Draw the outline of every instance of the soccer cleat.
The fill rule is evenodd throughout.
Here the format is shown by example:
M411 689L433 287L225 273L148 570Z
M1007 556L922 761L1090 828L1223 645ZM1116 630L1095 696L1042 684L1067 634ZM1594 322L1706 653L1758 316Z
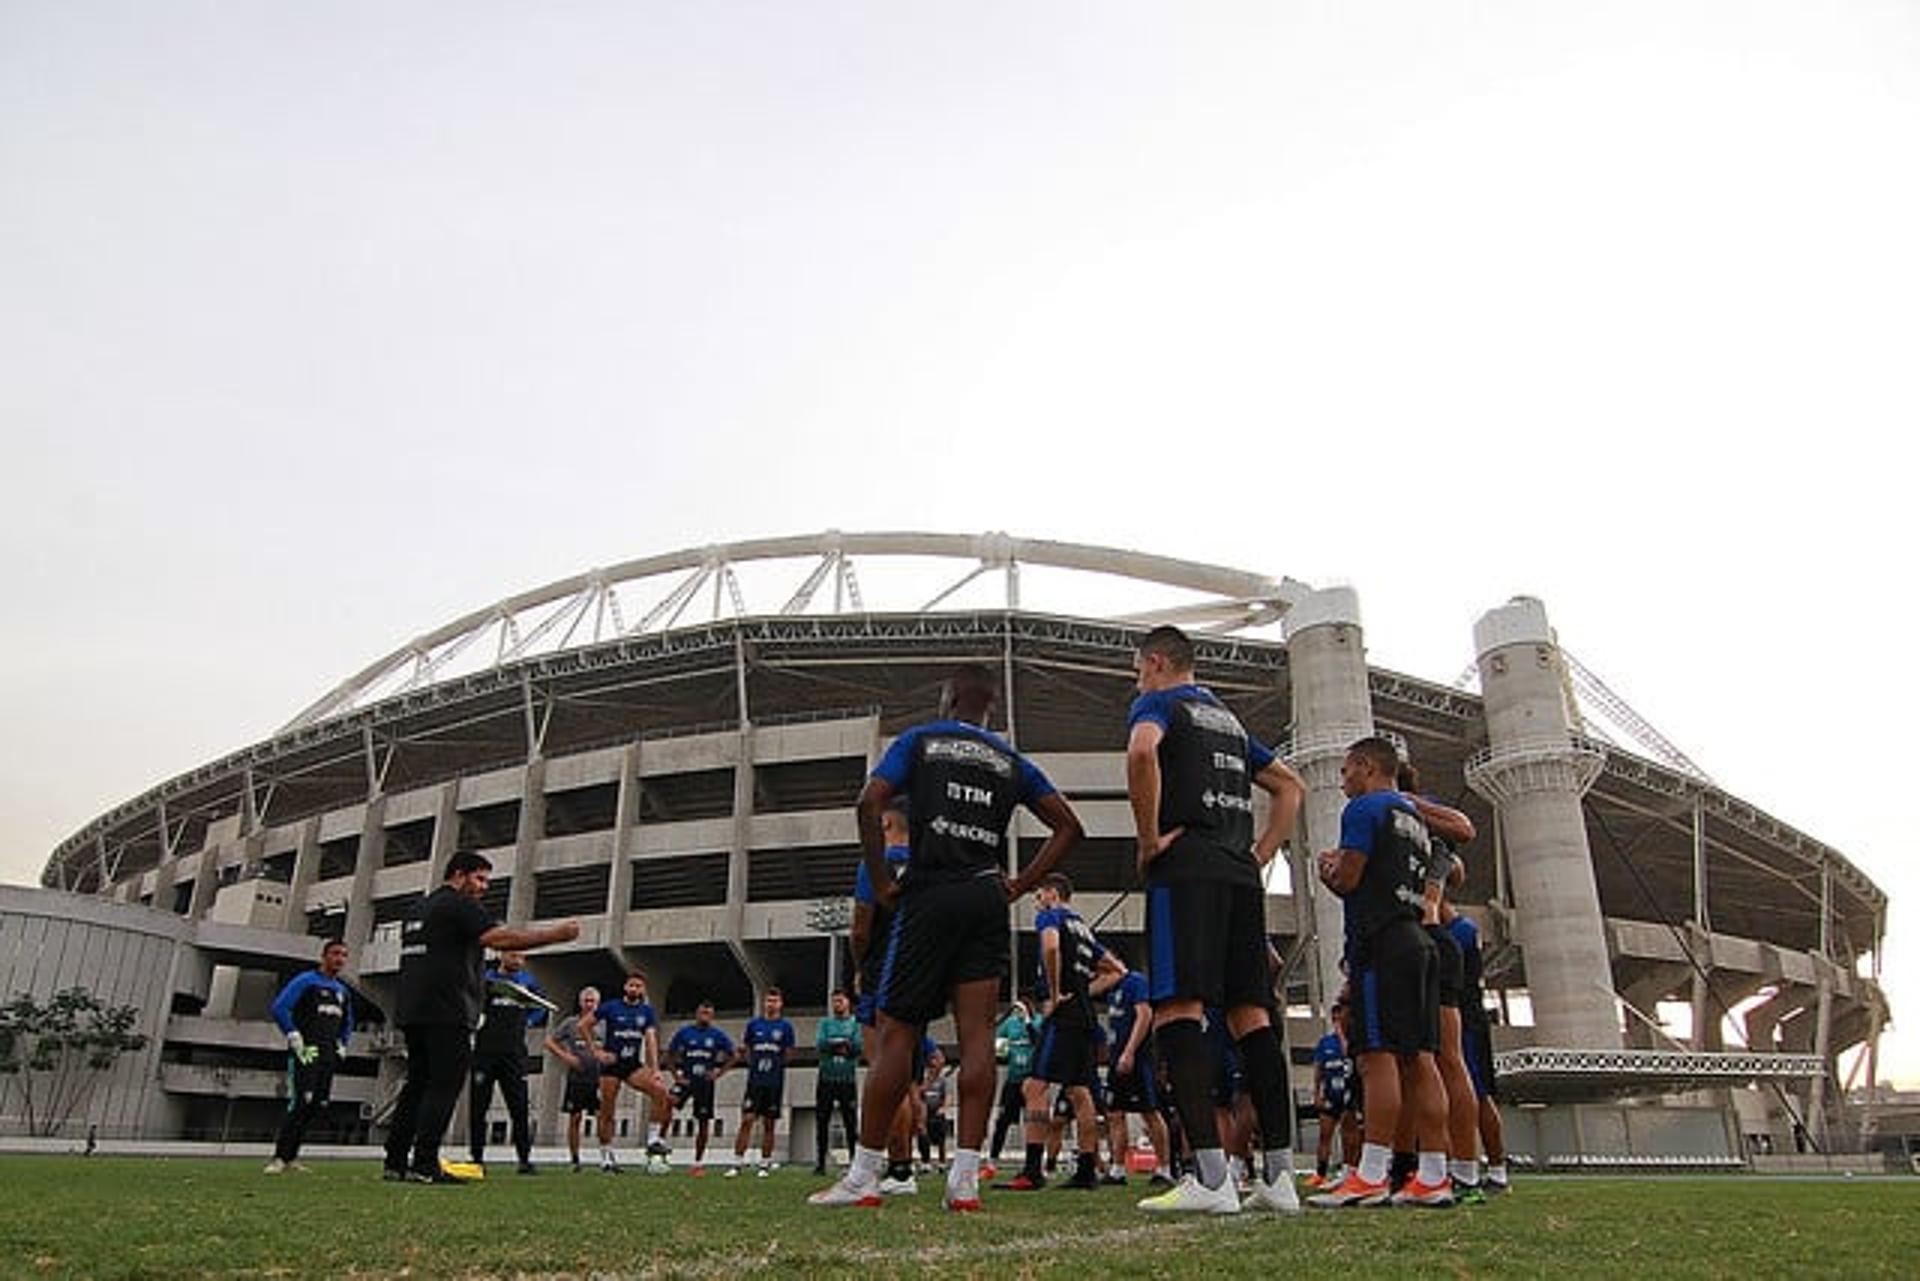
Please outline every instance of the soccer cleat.
M756 1171L756 1177L762 1179L769 1178L772 1172L771 1167L767 1165L760 1165Z
M1291 1177L1284 1176L1271 1182L1264 1179L1253 1179L1250 1190L1242 1203L1242 1209L1249 1211L1269 1211L1284 1214L1298 1214L1302 1207Z
M403 1168L383 1166L381 1177L383 1182L404 1182L408 1180L408 1172Z
M1393 1205L1405 1205L1426 1208L1451 1208L1455 1203L1451 1179L1442 1179L1438 1184L1426 1184L1416 1177L1409 1180L1391 1199Z
M1138 1202L1139 1209L1151 1213L1203 1213L1229 1215L1241 1212L1241 1202L1231 1180L1224 1181L1218 1188L1209 1189L1193 1175L1187 1175L1170 1191L1145 1198Z
M457 1185L464 1186L474 1181L459 1177L442 1168L438 1170L427 1170L413 1169L408 1171L405 1177L408 1182L431 1185Z
M909 1177L896 1179L889 1176L881 1178L876 1186L881 1196L899 1196L916 1195L918 1190L916 1179Z
M998 1190L1025 1192L1042 1190L1046 1185L1045 1176L1035 1177L1022 1172L1010 1180L993 1185Z
M1100 1185L1105 1186L1125 1186L1128 1181L1126 1175L1116 1170L1110 1170L1100 1177Z
M288 1164L276 1157L268 1162L263 1169L263 1173L269 1175L280 1175L288 1169Z
M1392 1192L1387 1181L1371 1182L1361 1178L1357 1171L1350 1169L1345 1178L1332 1189L1309 1198L1307 1204L1315 1208L1332 1209L1381 1206L1387 1204Z
M704 1177L706 1172L703 1164L694 1164L688 1171L689 1177L699 1178Z
M537 1173L537 1169L530 1160L521 1160L516 1167L516 1173L523 1175L533 1175Z
M944 1201L945 1209L951 1212L960 1213L975 1213L982 1210L982 1201L977 1195L969 1197L964 1196L958 1197L948 1195Z
M814 1192L807 1198L808 1204L823 1207L855 1206L875 1209L883 1204L884 1196L880 1185L873 1183L854 1183L850 1176L843 1178L827 1188Z
M312 1173L312 1168L296 1159L286 1163L286 1168L294 1172L304 1174Z
M1478 1184L1465 1186L1456 1193L1456 1205L1485 1205L1488 1199L1486 1194Z
M1320 1191L1330 1186L1331 1182L1326 1176L1316 1172L1303 1174L1299 1176L1305 1188L1310 1191Z
M990 1182L998 1176L997 1166L992 1161L983 1161L979 1168L978 1177L982 1180Z
M735 1165L729 1167L726 1171L724 1177L730 1179L739 1177L741 1170L741 1166Z
M1483 1178L1482 1187L1484 1192L1489 1198L1507 1193L1511 1190L1511 1184L1508 1179Z
M646 1151L649 1156L670 1156L672 1149L664 1140L654 1139L647 1144Z

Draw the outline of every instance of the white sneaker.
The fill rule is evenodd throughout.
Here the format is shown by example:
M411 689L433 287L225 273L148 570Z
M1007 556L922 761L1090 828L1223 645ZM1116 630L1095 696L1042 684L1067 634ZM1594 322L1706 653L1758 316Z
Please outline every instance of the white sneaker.
M850 1176L843 1178L827 1188L811 1194L807 1200L810 1205L825 1207L857 1206L866 1207L877 1207L884 1203L881 1185L871 1183L855 1184Z
M913 1178L895 1179L891 1177L883 1177L877 1185L879 1193L883 1196L917 1195L917 1181Z
M772 1171L770 1166L763 1164L757 1168L756 1177L763 1179L770 1177Z
M1242 1204L1243 1209L1249 1211L1270 1211L1286 1214L1298 1214L1302 1209L1292 1177L1284 1177L1270 1184L1264 1179L1253 1179L1251 1189Z
M1194 1212L1226 1215L1240 1213L1242 1206L1231 1180L1224 1181L1218 1189L1208 1189L1190 1174L1183 1177L1171 1191L1148 1197L1138 1202L1139 1208L1150 1213Z
M263 1167L263 1173L270 1175L280 1175L288 1168L287 1164L278 1158L273 1158Z
M741 1172L741 1166L735 1165L728 1168L725 1173L724 1177L730 1179L739 1177Z

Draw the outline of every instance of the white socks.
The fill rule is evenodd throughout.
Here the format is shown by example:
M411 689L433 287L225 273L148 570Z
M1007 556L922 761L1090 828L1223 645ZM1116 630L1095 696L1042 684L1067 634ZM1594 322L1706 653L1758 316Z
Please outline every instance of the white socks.
M1449 1175L1456 1184L1466 1187L1478 1186L1479 1178L1479 1169L1477 1160L1461 1160L1449 1158L1447 1165Z
M1291 1179L1294 1171L1291 1148L1267 1150L1264 1154L1264 1181L1270 1185L1276 1184L1285 1179Z
M887 1167L886 1151L861 1145L856 1147L855 1154L847 1175L848 1182L855 1184L877 1183Z
M1439 1185L1447 1179L1447 1157L1445 1152L1423 1152L1418 1153L1418 1162L1417 1177L1422 1184L1431 1187Z
M1391 1164L1392 1153L1390 1146L1369 1142L1363 1142L1359 1170L1359 1177L1369 1183L1384 1183L1387 1179Z

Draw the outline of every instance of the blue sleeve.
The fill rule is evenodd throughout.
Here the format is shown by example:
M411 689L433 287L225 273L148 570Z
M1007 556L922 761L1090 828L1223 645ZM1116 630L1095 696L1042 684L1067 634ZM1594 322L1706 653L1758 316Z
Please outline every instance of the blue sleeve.
M1156 724L1164 731L1171 728L1171 716L1168 700L1162 691L1151 691L1137 696L1133 701L1128 713L1128 729L1145 721Z
M1343 809L1341 820L1340 848L1369 856L1374 852L1379 813L1382 807L1376 797L1389 796L1393 793L1368 793L1349 800Z
M1276 755L1273 750L1255 736L1249 734L1247 740L1247 755L1250 772L1256 774L1263 770L1273 762Z
M722 1030L718 1034L721 1054L730 1055L735 1052L735 1045Z
M871 906L875 903L875 897L870 876L868 872L863 854L857 866L855 885L853 895L855 902Z
M677 1055L681 1053L684 1047L685 1029L683 1028L675 1032L668 1044L668 1052Z
M1059 925L1059 910L1055 908L1043 908L1036 914L1034 927L1037 935L1050 929L1057 929Z
M310 971L298 975L284 986L273 1002L271 1008L272 1017L283 1033L290 1033L297 1030L293 1018L293 1011L303 993L314 982L314 974Z
M1035 802L1056 793L1057 789L1040 769L1024 756L1016 754L1017 769L1020 786L1019 798L1021 802L1030 806Z
M918 727L907 730L895 739L872 772L872 776L886 782L897 792L906 790L911 776L915 745L919 737Z

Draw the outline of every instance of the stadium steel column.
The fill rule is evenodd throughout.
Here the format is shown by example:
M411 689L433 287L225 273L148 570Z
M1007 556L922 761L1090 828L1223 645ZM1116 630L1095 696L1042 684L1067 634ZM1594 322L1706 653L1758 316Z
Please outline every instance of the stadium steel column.
M1310 593L1287 612L1283 622L1292 692L1293 738L1289 759L1307 785L1303 832L1295 831L1290 857L1292 883L1302 931L1311 931L1316 941L1309 991L1317 1013L1324 1018L1341 984L1340 964L1343 947L1343 916L1339 901L1318 882L1314 852L1338 845L1340 816L1346 800L1340 786L1340 765L1349 744L1374 732L1358 596L1351 588L1331 588Z
M1505 833L1516 919L1516 938L1523 955L1538 1046L1618 1050L1623 1042L1581 798L1605 762L1601 752L1572 738L1561 673L1561 658L1542 603L1523 596L1480 617L1474 629L1490 749L1469 763L1467 777L1474 789L1494 803Z

